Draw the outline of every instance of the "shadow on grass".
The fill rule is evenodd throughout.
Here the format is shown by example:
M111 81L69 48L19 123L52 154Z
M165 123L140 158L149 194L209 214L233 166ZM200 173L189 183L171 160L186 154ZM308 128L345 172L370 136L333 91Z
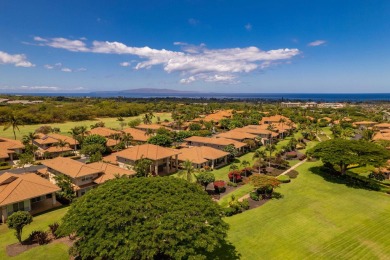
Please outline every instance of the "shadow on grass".
M346 172L348 173L342 175L339 173L333 170L323 166L317 166L309 168L310 171L315 174L321 176L325 180L333 183L342 184L346 185L348 187L369 190L380 191L383 186L376 181L360 175L350 172Z
M234 245L227 241L225 241L220 248L211 253L207 254L207 259L220 260L226 259L227 260L236 260L240 259L241 256L237 251Z

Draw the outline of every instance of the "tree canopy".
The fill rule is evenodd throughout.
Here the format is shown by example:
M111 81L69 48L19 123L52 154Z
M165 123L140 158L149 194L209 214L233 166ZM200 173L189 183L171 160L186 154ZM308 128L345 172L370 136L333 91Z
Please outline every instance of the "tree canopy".
M172 138L170 136L163 134L157 134L157 135L150 137L147 142L151 144L157 145L165 147L170 147L172 144Z
M15 235L19 242L22 243L22 231L24 227L25 226L29 224L33 221L33 219L30 213L26 211L17 211L12 214L12 215L8 217L7 222L8 227L12 229L15 229Z
M84 259L92 258L109 259L176 259L201 258L205 259L208 252L213 252L224 243L228 226L222 219L221 209L199 186L180 179L169 177L157 177L155 178L134 178L128 179L122 178L111 180L92 190L72 204L69 210L64 217L59 232L63 235L74 233L77 237L71 251Z
M390 157L389 151L382 147L374 143L366 141L358 140L332 139L320 143L310 150L308 152L309 155L319 158L325 163L331 164L336 170L343 174L344 174L349 166L354 164L361 165L369 164L375 166L380 166L386 162Z

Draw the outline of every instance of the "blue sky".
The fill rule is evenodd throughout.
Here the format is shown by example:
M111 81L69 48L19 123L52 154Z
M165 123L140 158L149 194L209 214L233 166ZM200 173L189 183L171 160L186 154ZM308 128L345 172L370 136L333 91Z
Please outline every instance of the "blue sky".
M87 92L101 90L120 90L138 88L164 88L210 92L287 93L349 93L370 92L389 93L390 87L390 1L329 0L303 1L264 1L203 1L199 0L179 1L97 1L38 1L0 0L0 92Z

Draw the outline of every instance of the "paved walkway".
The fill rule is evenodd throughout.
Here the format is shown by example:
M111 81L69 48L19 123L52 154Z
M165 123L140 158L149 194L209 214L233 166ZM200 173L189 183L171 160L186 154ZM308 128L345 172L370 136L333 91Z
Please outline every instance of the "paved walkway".
M307 160L307 158L303 160L290 168L278 175L279 176L284 175L291 171L295 169L306 162ZM251 196L248 194L247 194L237 200L240 202L241 202L245 199L247 199Z

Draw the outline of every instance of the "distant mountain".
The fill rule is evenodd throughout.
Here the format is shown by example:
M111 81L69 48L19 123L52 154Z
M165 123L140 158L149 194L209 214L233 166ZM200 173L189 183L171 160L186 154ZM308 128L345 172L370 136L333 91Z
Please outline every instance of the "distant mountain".
M92 93L134 93L141 94L139 93L151 94L156 93L163 94L167 93L168 94L189 93L200 93L196 91L185 91L169 89L148 88L139 88L137 89L133 89L114 91L97 91Z

